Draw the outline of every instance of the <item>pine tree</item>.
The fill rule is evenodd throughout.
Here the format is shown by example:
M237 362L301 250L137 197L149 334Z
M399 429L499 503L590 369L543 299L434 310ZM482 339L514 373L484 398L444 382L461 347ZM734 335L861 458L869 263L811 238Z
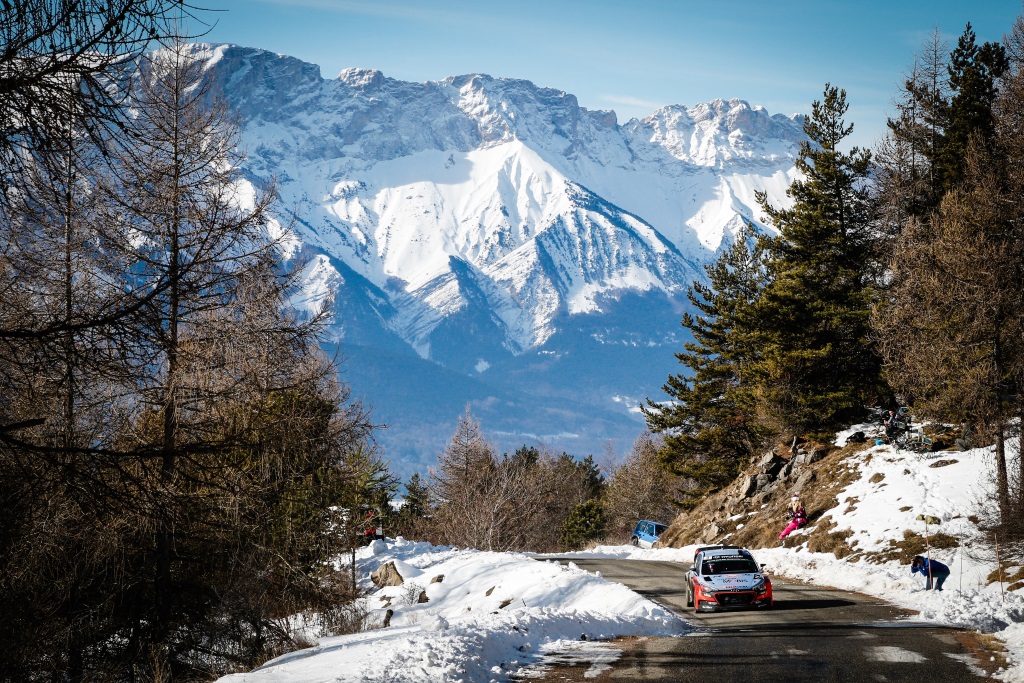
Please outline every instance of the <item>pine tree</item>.
M948 190L956 186L962 178L972 136L979 136L985 145L991 144L995 131L995 122L993 110L998 92L997 83L1009 66L1005 48L998 43L987 42L978 47L973 29L969 22L958 41L957 48L951 53L948 67L949 85L952 94L949 104L948 122L945 131L946 143L935 159L945 181L943 189Z
M880 203L884 231L890 235L898 234L907 217L923 215L934 208L941 198L943 182L933 161L945 143L945 129L948 124L949 98L947 47L937 29L916 58L896 102L897 116L887 121L889 132L883 141L875 160L879 167Z
M911 216L921 217L936 209L945 193L961 183L970 139L979 134L989 145L994 135L994 108L998 91L996 86L1010 65L1006 49L998 43L987 42L979 46L969 22L954 51L949 56L937 30L923 49L904 85L903 91L897 103L898 116L888 121L890 132L887 148L901 150L898 164L891 153L882 158L882 202ZM903 190L896 194L894 185Z
M437 467L430 470L430 490L433 514L432 523L435 539L443 543L489 550L504 550L502 533L506 517L510 512L508 502L513 493L509 485L507 468L499 468L493 447L486 439L479 423L471 414L468 405L449 442L439 455Z
M61 162L50 154L69 130L96 141L130 120L124 89L114 85L123 75L123 71L157 41L186 39L181 28L188 18L197 18L197 8L175 0L77 0L73 3L50 0L4 1L0 13L0 117L0 206L19 194L10 190L20 187L33 166ZM11 330L0 327L0 336Z
M580 549L590 542L602 538L605 532L605 518L603 509L599 501L595 499L591 499L577 505L572 511L561 527L560 538L560 544L563 550L571 551Z
M404 498L403 513L408 509L408 515L414 518L421 518L427 514L429 502L429 491L426 486L422 481L419 473L414 473L406 484L406 494Z
M731 482L764 435L755 417L752 392L746 370L758 355L756 347L752 342L754 321L751 308L765 285L766 274L763 248L749 228L738 233L730 247L714 262L705 267L708 283L694 283L687 294L697 314L685 313L681 323L694 337L676 357L690 372L670 375L663 389L674 400L666 405L649 400L642 408L651 432L663 434L664 442L660 457L669 471L690 481L691 488L686 495L687 503L695 503L708 492Z
M769 220L781 233L767 241L771 280L755 305L754 314L758 322L756 340L760 355L748 372L754 381L757 402L762 415L781 431L816 434L827 432L858 412L866 396L875 394L880 382L880 361L869 340L869 321L875 260L872 208L867 182L871 166L871 152L854 147L848 154L839 148L854 128L843 119L848 109L845 91L826 84L823 100L813 103L811 116L805 121L804 130L810 140L802 144L797 166L805 177L794 182L786 194L794 200L791 208L782 209L771 206L763 192L757 197Z

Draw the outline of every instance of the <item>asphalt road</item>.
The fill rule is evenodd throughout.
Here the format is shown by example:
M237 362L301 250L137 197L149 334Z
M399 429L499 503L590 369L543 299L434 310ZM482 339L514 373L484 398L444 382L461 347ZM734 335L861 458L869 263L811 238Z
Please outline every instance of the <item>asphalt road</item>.
M667 607L691 623L696 628L684 637L626 639L616 644L624 652L610 670L598 673L586 661L554 665L540 681L647 681L680 683L720 681L790 683L801 681L828 682L851 681L951 683L984 679L968 663L975 663L971 651L982 647L970 632L921 624L905 619L911 613L869 597L772 577L775 605L772 610L716 612L696 614L686 606L685 572L689 566L680 563L601 559L547 558L573 562L586 571L600 571L604 578L627 585L640 594Z

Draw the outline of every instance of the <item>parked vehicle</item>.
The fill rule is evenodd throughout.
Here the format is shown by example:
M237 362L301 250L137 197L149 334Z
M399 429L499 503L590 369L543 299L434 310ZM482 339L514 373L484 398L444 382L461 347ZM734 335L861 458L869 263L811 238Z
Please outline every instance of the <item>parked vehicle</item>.
M668 527L666 525L648 520L640 520L636 525L631 535L630 541L632 545L644 548L651 548L661 535Z
M732 608L770 608L773 604L772 583L763 570L763 565L758 565L749 550L741 548L712 548L698 551L693 565L687 573L687 606L694 607L696 612Z

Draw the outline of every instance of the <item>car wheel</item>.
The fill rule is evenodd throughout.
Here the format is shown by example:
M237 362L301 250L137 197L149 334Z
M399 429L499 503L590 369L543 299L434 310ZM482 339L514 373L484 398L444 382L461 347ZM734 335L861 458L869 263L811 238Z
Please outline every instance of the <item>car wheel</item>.
M694 598L692 590L692 587L688 585L687 590L686 606L691 608L694 604Z
M638 547L639 545L639 539L636 535L631 538L631 544Z

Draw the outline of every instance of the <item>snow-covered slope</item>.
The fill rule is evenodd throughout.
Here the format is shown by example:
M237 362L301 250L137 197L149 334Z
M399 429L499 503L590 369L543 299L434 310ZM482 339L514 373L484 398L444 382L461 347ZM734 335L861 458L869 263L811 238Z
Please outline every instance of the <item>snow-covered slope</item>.
M302 246L297 255L307 259L307 291L297 299L309 306L336 287L335 335L346 351L407 353L487 385L478 392L494 397L504 391L530 415L539 411L537 384L573 415L605 409L621 424L617 437L638 426L628 418L628 402L653 394L673 366L677 325L686 287L745 221L759 219L753 193L764 190L775 204L784 204L802 134L800 117L774 116L741 100L718 100L688 108L674 105L620 126L613 111L588 111L570 94L521 80L469 75L422 83L399 82L371 69L347 69L334 79L323 79L317 66L261 50L226 45L193 47L240 120L247 152L246 172L255 184L276 179L284 215ZM571 353L566 363L565 340L605 315L618 315L618 331L585 337L590 345L635 343L627 333L632 310L636 329L651 329L639 315L654 315L660 323L647 341L666 348L656 373L648 358L619 353L614 362L635 366L635 383L609 385L600 366L586 387L559 381L558 375L579 376ZM410 412L395 410L388 421L399 427ZM642 304L617 311L628 296L641 296ZM392 398L372 394L369 399L388 410ZM530 370L544 352L545 378ZM579 429L570 414L562 431ZM361 391L359 369L349 379ZM537 423L519 426L536 433Z

